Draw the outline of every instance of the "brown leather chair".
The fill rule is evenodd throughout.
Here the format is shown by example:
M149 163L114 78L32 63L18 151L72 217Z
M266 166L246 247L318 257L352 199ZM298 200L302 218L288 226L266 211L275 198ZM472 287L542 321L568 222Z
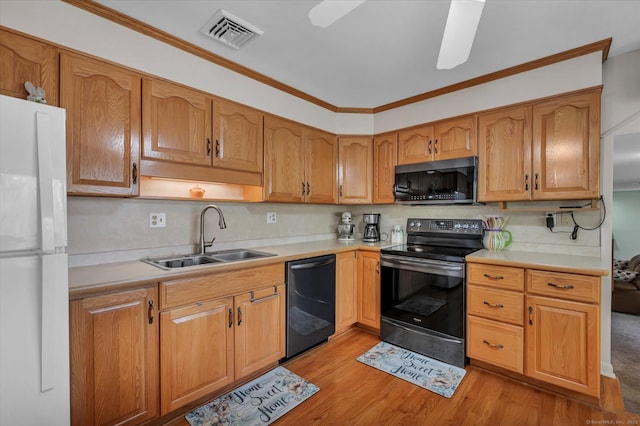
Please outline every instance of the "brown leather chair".
M636 255L628 261L614 261L613 272L612 311L617 312L636 315L640 315L640 255Z

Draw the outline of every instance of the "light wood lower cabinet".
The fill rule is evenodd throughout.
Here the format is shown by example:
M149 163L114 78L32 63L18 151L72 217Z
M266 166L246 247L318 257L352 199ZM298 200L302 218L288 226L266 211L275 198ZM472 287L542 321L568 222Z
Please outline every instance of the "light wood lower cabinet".
M380 330L380 255L378 252L358 251L358 275L357 279L358 291L357 300L358 298L357 321L359 323L377 330Z
M266 266L205 275L193 278L168 281L160 283L161 313L160 335L161 339L160 362L161 393L161 415L166 414L272 364L285 356L285 307L284 264L276 264Z
M356 253L354 250L350 252L340 253L336 254L336 307L335 332L338 334L354 325L358 319L358 290L357 279L358 273Z
M71 424L80 426L93 425L138 425L156 417L158 413L158 322L156 316L157 290L153 287L70 301L71 397Z
M472 359L522 374L526 377L596 398L600 395L600 277L484 264L468 263L467 332L467 355Z

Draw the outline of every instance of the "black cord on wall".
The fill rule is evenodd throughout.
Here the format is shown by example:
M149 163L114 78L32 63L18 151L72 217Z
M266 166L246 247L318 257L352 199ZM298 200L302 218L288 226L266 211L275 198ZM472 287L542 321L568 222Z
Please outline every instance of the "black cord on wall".
M572 230L571 235L572 240L578 239L577 238L578 229L587 230L595 230L600 228L604 222L606 218L606 206L603 199L603 196L601 195L598 201L602 204L602 212L603 212L600 223L596 226L591 228L585 227L578 224L574 216L574 212L571 210L571 217L574 224L573 232Z

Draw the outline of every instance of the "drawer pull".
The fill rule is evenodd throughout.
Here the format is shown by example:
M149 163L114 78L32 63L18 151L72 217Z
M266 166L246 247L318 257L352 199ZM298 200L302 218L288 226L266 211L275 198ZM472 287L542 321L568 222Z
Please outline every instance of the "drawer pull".
M279 293L277 287L278 286L273 286L274 290L274 293L270 295L260 298L255 298L254 292L252 290L250 293L251 297L250 299L250 303L256 303L268 300L277 297L279 297Z
M229 308L228 313L228 317L229 321L228 324L228 328L232 328L233 324L233 309L231 308Z
M238 307L237 310L238 320L237 325L240 326L242 322L242 312L240 307Z
M572 285L561 285L550 282L548 282L547 285L555 288L562 289L572 289L575 287Z
M154 304L153 300L149 300L148 303L148 322L149 324L153 324L154 320Z
M529 317L529 324L532 325L533 325L533 314L534 310L532 306L528 307Z
M500 280L504 279L504 276L496 275L485 274L487 273L483 274L484 277L494 280Z
M489 346L497 349L501 349L505 347L501 344L494 344L488 341L483 339L483 343L484 343Z
M495 304L487 301L483 301L483 304L487 305L491 307L499 308L503 308L505 306L502 304Z

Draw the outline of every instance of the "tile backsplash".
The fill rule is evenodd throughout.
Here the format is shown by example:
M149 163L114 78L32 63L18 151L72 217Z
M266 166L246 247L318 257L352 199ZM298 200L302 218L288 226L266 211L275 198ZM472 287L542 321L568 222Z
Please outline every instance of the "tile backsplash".
M251 248L270 245L337 238L337 228L342 212L351 211L356 224L356 238L363 230L362 213L381 213L381 231L389 233L392 225L398 224L405 228L407 217L444 218L479 218L483 215L509 215L507 229L513 233L513 243L508 249L599 256L600 249L600 231L579 231L577 240L571 240L568 233L552 233L545 227L544 212L501 212L495 204L479 206L455 206L437 207L382 205L309 205L301 204L216 202L223 212L227 225L227 229L219 230L217 213L210 209L205 216L205 239L209 240L215 235L214 249L227 249L240 247ZM211 202L143 199L124 199L93 197L68 197L69 265L75 266L133 260L144 257L197 251L200 211ZM600 212L576 212L576 220L587 228L598 224ZM150 213L166 213L166 228L149 228ZM267 224L266 217L268 212L276 212L276 224Z

